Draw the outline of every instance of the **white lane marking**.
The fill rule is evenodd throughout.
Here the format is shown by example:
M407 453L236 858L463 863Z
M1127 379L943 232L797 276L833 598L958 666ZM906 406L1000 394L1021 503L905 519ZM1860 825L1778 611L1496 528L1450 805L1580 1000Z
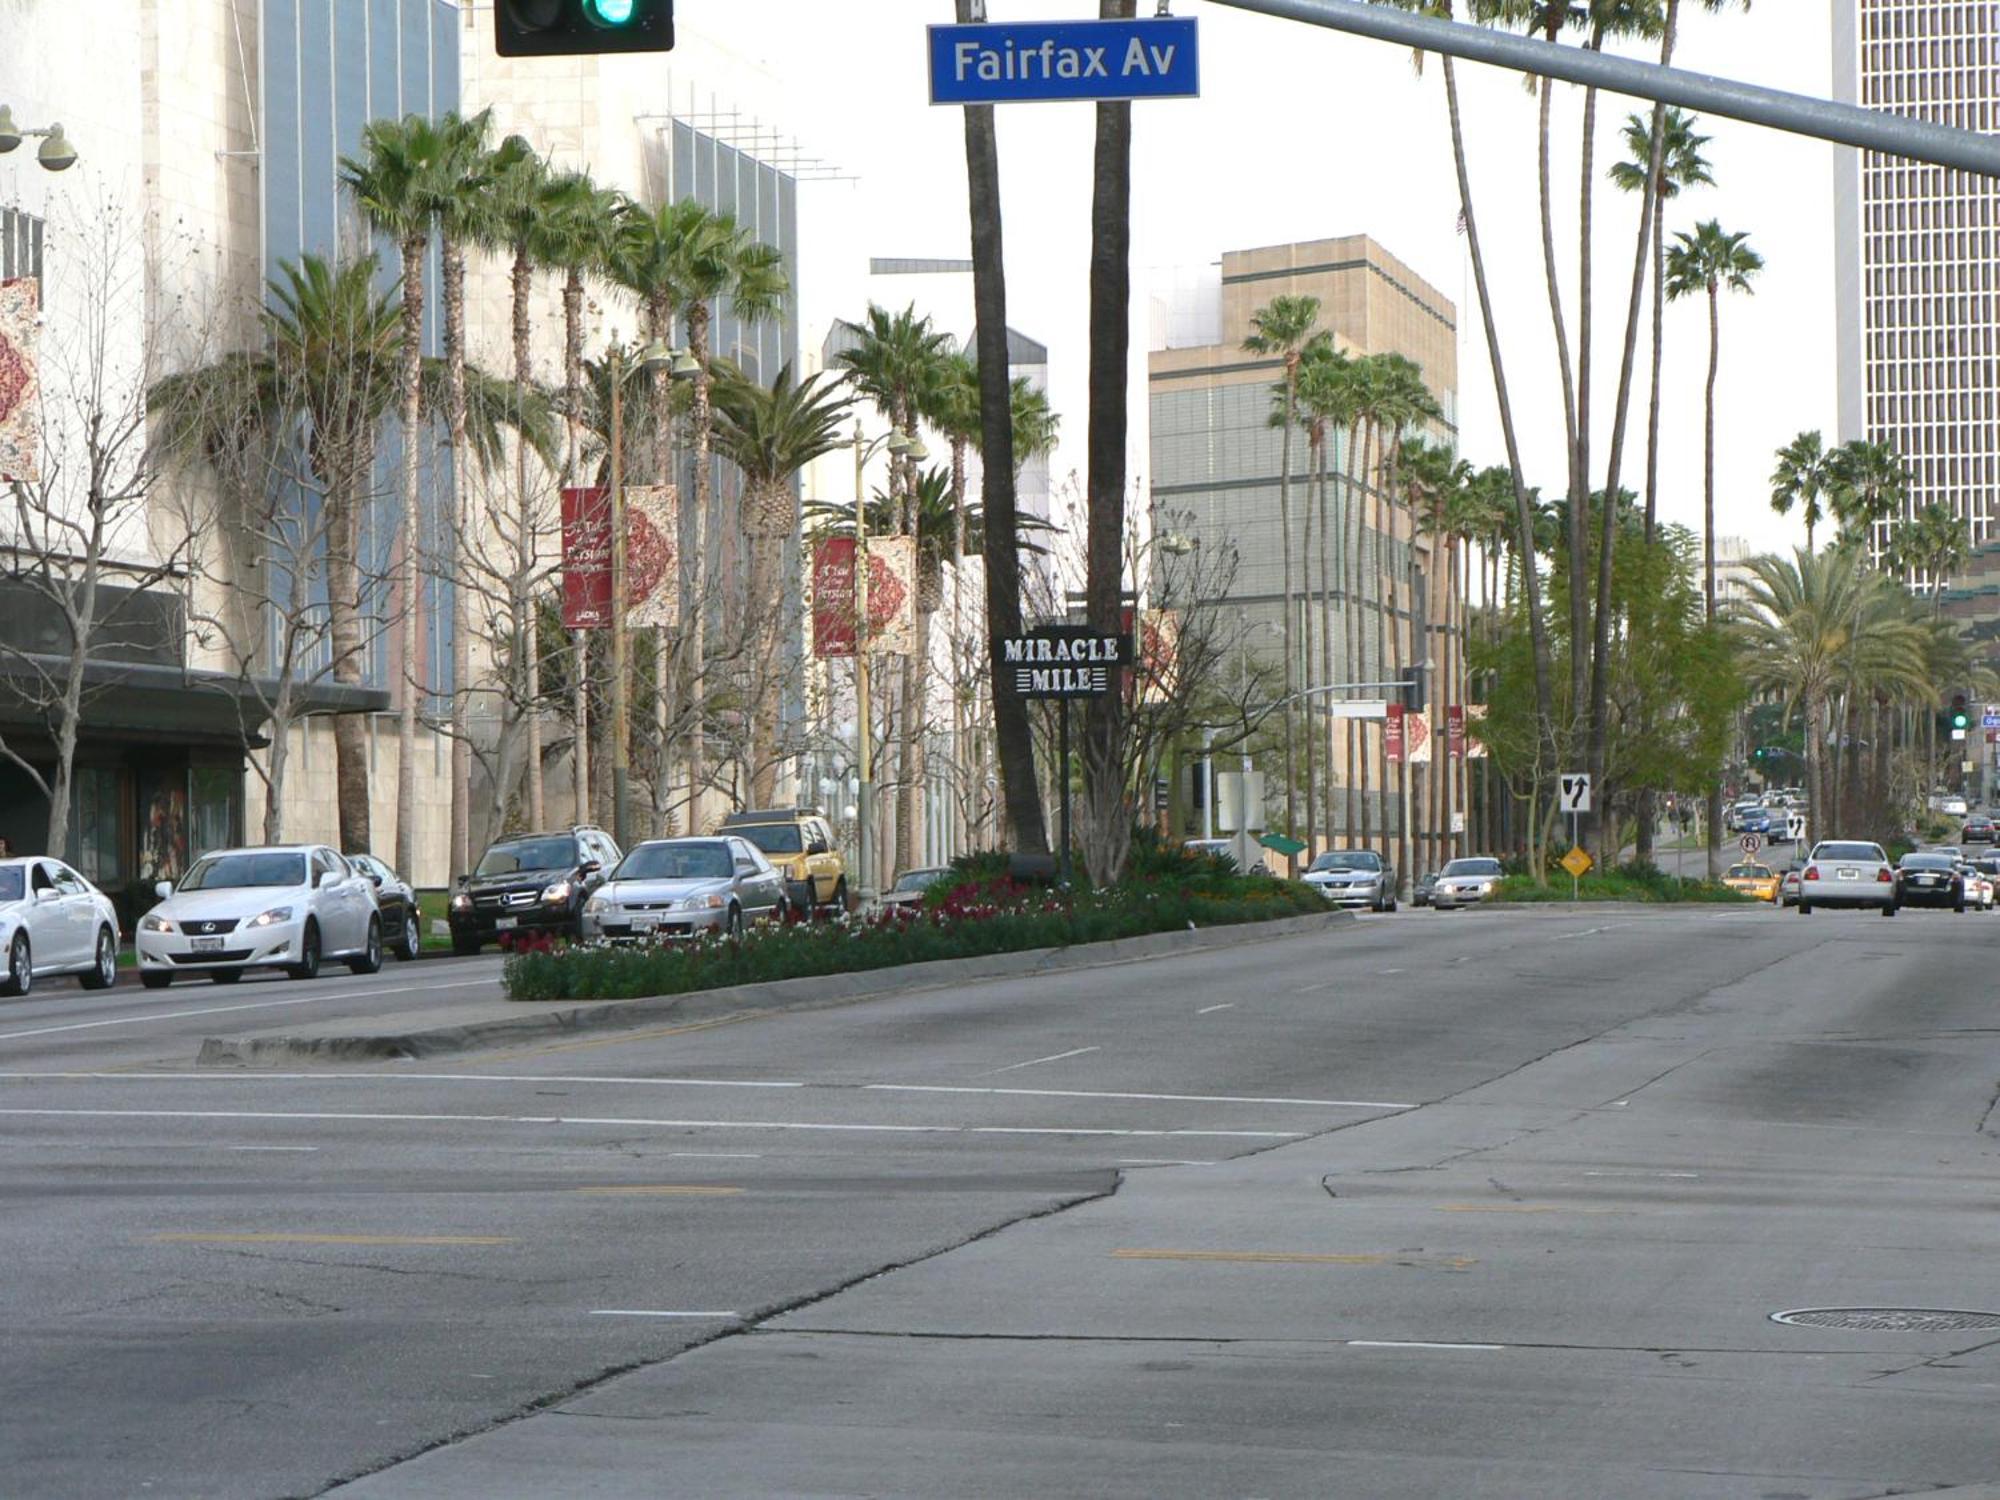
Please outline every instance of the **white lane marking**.
M1070 1058L1102 1050L1097 1046L1085 1046L1061 1053L1022 1062L991 1070L986 1076L1013 1071L1023 1068Z
M321 1122L472 1123L627 1128L636 1126L672 1129L811 1131L858 1133L1053 1135L1133 1137L1210 1137L1299 1139L1298 1133L1275 1131L1213 1131L1190 1129L1123 1129L1051 1127L972 1127L956 1125L905 1125L721 1120L452 1114L162 1110L100 1110L44 1108L0 1108L0 1116L21 1117L178 1119L191 1120L288 1120Z
M1174 1165L1178 1166L1195 1165L1213 1165L1213 1161L1201 1160L1177 1159L1119 1158L1118 1164L1154 1166Z
M1346 1340L1347 1347L1485 1351L1499 1351L1509 1347L1501 1344L1411 1341L1363 1340Z
M495 986L497 979L488 978L428 986L336 991L312 995L297 999L263 1001L169 1012L159 1012L0 1033L0 1042L105 1027L141 1025L162 1021L267 1008L283 1008L327 1001L408 994L428 994L443 990Z
M1235 1008L1235 1003L1222 1003L1201 1008L1195 1013L1202 1015L1225 1009Z
M862 1086L867 1091L881 1091L1143 1101L1281 1105L1294 1106L1399 1110L1415 1108L1412 1104L1390 1102L1279 1097L1198 1095L1184 1094L1041 1089L988 1086L927 1086L877 1083Z
M1553 940L1564 941L1600 934L1634 924L1630 922L1618 922L1590 928L1567 934L1557 935Z
M1403 974L1405 970L1401 968L1388 968L1378 971L1378 974L1386 976Z
M1335 987L1343 981L1337 980L1329 980L1298 987L1292 990L1292 994L1299 995L1321 992Z
M667 1156L675 1158L732 1159L763 1159L763 1153L731 1152L668 1152Z
M684 1319L740 1320L742 1316L739 1312L718 1310L712 1311L648 1310L622 1309L595 1309L590 1311L590 1316L607 1316Z
M321 1148L308 1146L233 1146L228 1148L233 1151L251 1153L315 1153Z
M1631 1177L1689 1179L1698 1180L1702 1174L1693 1172L1648 1171L1637 1170L1627 1171L1605 1171L1591 1170L1584 1173L1584 1177Z

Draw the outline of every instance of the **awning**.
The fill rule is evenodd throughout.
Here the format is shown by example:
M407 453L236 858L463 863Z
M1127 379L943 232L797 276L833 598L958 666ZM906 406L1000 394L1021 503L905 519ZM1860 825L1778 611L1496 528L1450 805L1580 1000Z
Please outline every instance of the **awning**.
M136 736L176 744L202 743L260 747L269 742L260 733L270 717L267 705L278 694L276 681L180 667L91 661L85 665L81 733L91 738ZM14 655L0 657L0 725L47 731L50 716L45 704L70 665L64 657ZM384 690L321 681L293 689L296 714L384 713L391 705L391 695Z

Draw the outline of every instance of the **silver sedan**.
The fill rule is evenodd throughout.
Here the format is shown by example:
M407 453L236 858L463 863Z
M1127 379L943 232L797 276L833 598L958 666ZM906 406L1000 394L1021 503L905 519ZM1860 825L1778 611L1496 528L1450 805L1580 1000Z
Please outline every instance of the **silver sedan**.
M1396 911L1396 886L1394 872L1376 852L1364 850L1327 851L1316 857L1302 878L1335 905L1346 907L1366 907L1378 912Z
M1468 857L1449 861L1441 871L1431 896L1431 905L1440 912L1480 903L1488 898L1504 874L1499 860L1491 857Z
M690 937L713 932L740 935L751 920L783 921L787 913L784 879L756 847L740 837L647 840L633 847L584 906L582 919L585 938Z

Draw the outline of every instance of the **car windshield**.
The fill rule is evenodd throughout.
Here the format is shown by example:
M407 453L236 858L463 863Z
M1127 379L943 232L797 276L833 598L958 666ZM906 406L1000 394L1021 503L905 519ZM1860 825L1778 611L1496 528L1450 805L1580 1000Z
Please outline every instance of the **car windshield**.
M1761 865L1739 864L1729 868L1724 879L1768 879L1772 873L1770 869Z
M764 824L747 826L730 830L768 854L795 854L803 851L804 838L797 824Z
M1448 877L1483 876L1498 877L1501 873L1499 860L1490 858L1453 859L1444 868L1442 875Z
M733 863L727 846L719 842L665 842L640 845L628 853L612 877L619 880L661 880L728 879L733 873Z
M1948 856L1920 853L1912 853L1904 856L1900 863L1900 868L1942 871L1948 871L1957 869L1957 862Z
M575 840L568 838L546 838L517 840L493 845L482 858L475 873L480 876L502 876L524 871L541 871L573 868L578 862Z
M896 880L893 889L899 892L917 892L925 890L941 878L948 872L942 869L922 869L904 872Z
M24 871L19 865L9 867L0 867L0 901L17 901L23 899L24 891Z
M179 884L179 891L301 886L307 884L307 861L303 852L265 853L260 852L210 856L198 861Z
M1337 851L1322 854L1315 859L1309 869L1313 872L1344 870L1380 871L1383 867L1381 857L1372 851Z
M1815 859L1879 862L1885 862L1885 856L1879 847L1868 843L1829 842L1819 845L1814 852Z

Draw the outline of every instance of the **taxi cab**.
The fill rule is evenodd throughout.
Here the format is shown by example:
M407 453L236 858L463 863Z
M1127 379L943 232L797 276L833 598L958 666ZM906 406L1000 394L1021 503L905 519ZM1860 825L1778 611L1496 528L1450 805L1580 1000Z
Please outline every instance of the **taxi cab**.
M1729 888L1759 900L1774 902L1778 900L1780 877L1775 871L1765 865L1744 863L1730 866L1722 878L1722 883Z

